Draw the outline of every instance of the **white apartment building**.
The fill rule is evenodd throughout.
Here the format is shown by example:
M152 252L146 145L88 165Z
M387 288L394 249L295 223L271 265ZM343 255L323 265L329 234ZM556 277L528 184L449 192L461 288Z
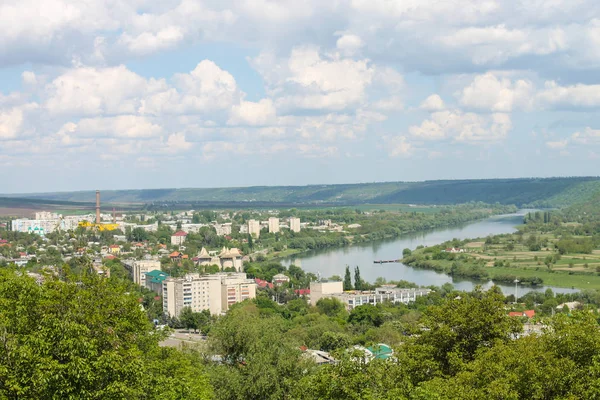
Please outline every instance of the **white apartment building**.
M256 297L256 283L252 280L247 278L245 273L220 273L212 275L189 274L182 278L168 278L163 281L163 311L173 317L178 317L183 307L190 307L195 313L204 310L209 310L211 314L219 315L227 311L232 304Z
M259 221L252 219L248 221L248 234L255 236L257 239L260 235L260 229L261 231L260 223Z
M146 274L151 271L156 270L161 270L161 264L159 260L136 260L130 264L126 263L129 267L131 271L133 282L139 285L146 287Z
M378 303L389 301L396 303L400 302L406 304L410 302L415 301L417 297L428 295L431 291L430 289L420 288L413 288L409 289L386 285L375 289L375 291L351 291L343 292L343 282L311 282L310 286L311 294L310 304L315 305L318 300L322 298L335 298L341 301L349 311L356 307L367 304L375 305Z
M231 223L227 223L221 224L215 223L214 225L216 232L217 235L221 236L230 235L232 232L232 225Z
M319 299L327 297L331 297L331 295L339 293L343 293L343 281L323 281L321 282L310 282L310 304L315 306Z
M43 211L39 212L35 212L35 219L38 220L57 220L61 217L59 214L51 212Z
M275 217L270 217L268 220L268 227L269 233L275 233L279 232L279 218Z
M14 231L26 233L34 233L43 236L48 233L52 232L61 224L61 220L42 220L34 219L36 220L26 219L16 219L12 221L11 226L11 230Z
M294 217L290 217L289 220L289 227L291 231L296 232L300 232L301 228L300 218Z

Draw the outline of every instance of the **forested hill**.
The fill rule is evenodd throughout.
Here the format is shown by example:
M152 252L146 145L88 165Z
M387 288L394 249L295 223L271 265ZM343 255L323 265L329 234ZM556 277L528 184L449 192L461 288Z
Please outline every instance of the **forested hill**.
M514 204L518 206L551 207L561 207L583 202L600 192L600 177L570 177L568 178L530 178L508 179L466 180L449 180L414 182L391 182L329 185L287 186L264 186L229 188L206 188L154 189L102 191L102 201L117 203L168 203L207 204L216 205L265 204L301 205L314 204L350 205L366 203L375 204L453 204L477 201L488 203ZM6 195L49 200L90 202L94 201L95 191L70 192Z

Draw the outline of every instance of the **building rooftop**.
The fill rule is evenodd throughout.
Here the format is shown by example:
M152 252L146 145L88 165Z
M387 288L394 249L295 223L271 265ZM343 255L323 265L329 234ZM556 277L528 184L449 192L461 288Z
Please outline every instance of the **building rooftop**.
M184 237L188 235L186 232L182 231L178 231L176 232L171 236L184 236Z

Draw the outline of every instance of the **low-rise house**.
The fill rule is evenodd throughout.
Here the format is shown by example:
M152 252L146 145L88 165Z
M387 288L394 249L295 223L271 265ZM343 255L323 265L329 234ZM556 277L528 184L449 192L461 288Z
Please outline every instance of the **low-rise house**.
M526 317L530 319L534 317L535 315L535 310L525 310L527 311L523 311L509 312L509 316L512 317Z
M274 275L272 280L273 284L277 285L281 285L289 282L290 280L291 279L287 276L283 274L277 274L275 275Z
M109 252L112 254L120 254L121 251L121 247L118 245L113 245L109 246Z

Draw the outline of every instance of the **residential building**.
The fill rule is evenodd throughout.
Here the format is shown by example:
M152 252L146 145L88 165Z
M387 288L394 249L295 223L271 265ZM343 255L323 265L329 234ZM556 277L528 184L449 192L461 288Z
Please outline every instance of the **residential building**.
M216 234L220 236L231 235L232 231L232 225L231 223L227 223L221 224L216 223L212 226L215 226Z
M338 299L344 304L349 311L358 306L368 304L376 305L378 303L387 302L402 303L407 304L416 300L417 297L428 295L432 290L423 288L411 289L397 288L390 285L386 285L375 289L375 291L343 291L343 286L342 282L311 282L310 286L311 300L311 305L315 305L318 300L325 297Z
M36 212L35 215L35 219L38 220L58 220L60 217L60 215L56 213L44 211L40 212Z
M178 246L182 245L185 241L187 236L187 233L183 231L178 231L172 235L171 238L171 244L174 245Z
M110 245L109 247L109 251L110 253L115 255L120 254L121 250L121 247L118 245Z
M257 239L260 235L260 222L252 219L248 221L248 234L255 236Z
M159 270L153 270L145 273L145 286L149 289L157 293L162 294L162 284L169 276L167 273Z
M135 284L146 287L146 274L151 271L156 270L161 270L161 265L160 261L156 260L137 260L130 263L126 261L125 264L130 270L132 274L132 278Z
M287 276L283 274L278 274L274 275L272 280L273 284L278 285L285 284L283 283L288 283L290 280L291 279Z
M310 282L310 291L311 295L310 300L310 304L314 306L320 298L329 297L334 294L343 293L343 281L322 281L320 282Z
M289 220L289 227L291 231L296 232L300 232L301 228L300 218L294 217L290 217Z
M166 278L163 282L163 310L173 317L178 317L183 307L189 307L196 312L207 310L216 315L224 313L235 303L256 297L256 283L247 277L245 273L220 273L211 275L189 274L182 278Z
M279 218L275 217L270 217L268 220L268 229L269 233L275 233L279 232Z

